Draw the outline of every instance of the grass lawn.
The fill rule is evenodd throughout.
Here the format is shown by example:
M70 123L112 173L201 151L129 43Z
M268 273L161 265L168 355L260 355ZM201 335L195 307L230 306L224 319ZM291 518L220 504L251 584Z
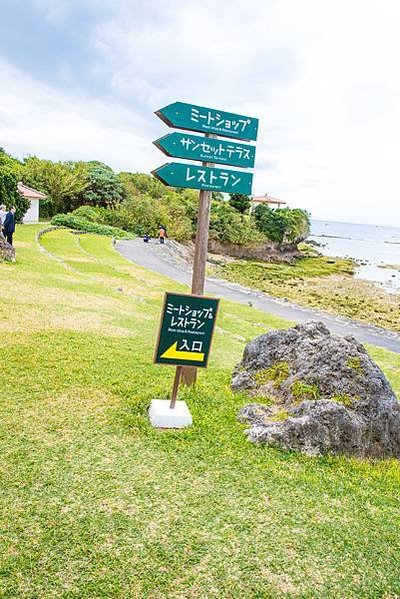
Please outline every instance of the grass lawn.
M166 397L172 385L174 369L151 364L164 289L184 291L184 287L129 263L115 252L108 238L86 235L79 237L65 230L48 233L37 243L34 235L43 225L18 227L16 239L17 264L0 264L3 343L0 348L2 391L0 406L0 520L0 597L53 597L221 598L253 597L395 597L400 595L400 518L399 499L400 467L398 461L372 462L333 457L316 459L248 443L235 416L246 400L243 396L233 396L229 389L231 369L240 358L245 342L260 333L288 324L250 307L222 302L209 370L201 372L196 390L182 390L194 417L194 427L184 431L155 431L149 426L146 410L151 398ZM400 356L381 349L369 349L400 394Z

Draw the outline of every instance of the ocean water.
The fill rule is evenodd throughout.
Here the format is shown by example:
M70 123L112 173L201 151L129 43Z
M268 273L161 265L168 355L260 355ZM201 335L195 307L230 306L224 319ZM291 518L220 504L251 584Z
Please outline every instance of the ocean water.
M320 244L319 251L326 255L342 257L350 257L357 260L358 266L355 277L374 282L388 291L398 293L400 292L400 227L380 226L311 220L311 239Z

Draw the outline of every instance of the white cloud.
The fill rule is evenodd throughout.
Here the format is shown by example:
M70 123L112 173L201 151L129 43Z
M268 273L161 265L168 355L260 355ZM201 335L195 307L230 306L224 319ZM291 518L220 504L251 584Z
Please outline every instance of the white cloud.
M53 23L58 23L64 20L69 13L72 4L67 1L69 0L33 0L33 5L44 17L48 22Z
M0 71L2 83L0 90L0 145L21 158L28 154L35 154L41 157L57 160L89 160L96 159L106 162L118 170L146 170L156 152L149 141L147 124L140 114L116 104L109 104L103 101L59 91L15 70L3 62L0 62Z
M151 147L151 140L165 132L165 126L151 114L156 109L177 99L259 116L260 124L254 192L258 194L267 192L287 200L290 205L303 206L320 218L400 225L399 193L397 183L400 130L400 39L396 30L400 15L400 5L393 0L338 0L334 2L283 0L276 1L250 0L216 4L210 0L159 0L148 4L134 0L117 0L93 27L87 42L97 57L92 64L83 65L89 77L106 86L110 96L95 100L69 92L67 85L73 73L61 67L65 89L54 89L4 65L0 95L0 118L6 118L6 128L0 119L1 143L11 151L36 153L53 158L99 158L119 169L150 170L164 161L164 157ZM76 2L35 0L50 20L71 19ZM80 4L102 16L100 0L85 0Z

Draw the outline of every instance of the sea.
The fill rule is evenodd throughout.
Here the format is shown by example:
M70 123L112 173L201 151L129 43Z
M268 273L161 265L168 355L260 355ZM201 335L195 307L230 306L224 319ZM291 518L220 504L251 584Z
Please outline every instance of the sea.
M367 280L392 293L400 293L400 227L394 227L375 225L358 224L311 220L311 239L319 245L318 250L325 255L341 257L351 257L357 261L356 278Z

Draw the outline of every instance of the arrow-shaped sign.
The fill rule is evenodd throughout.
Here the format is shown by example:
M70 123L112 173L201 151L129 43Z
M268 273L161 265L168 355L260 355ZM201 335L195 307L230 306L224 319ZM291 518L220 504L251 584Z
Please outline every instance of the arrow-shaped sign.
M186 351L178 350L177 347L178 342L174 342L160 357L160 358L191 361L202 362L204 361L205 354L203 353Z
M203 137L184 133L175 132L166 135L153 142L158 148L168 156L179 158L229 165L246 168L246 167L253 168L255 159L255 146L243 144L233 141L229 141Z
M164 165L153 171L152 174L168 186L206 190L251 195L252 181L253 175L247 172L193 165L182 163L172 162Z
M255 141L257 138L258 126L258 119L246 116L234 114L220 110L198 106L181 102L175 102L155 112L156 115L165 122L168 126L177 128L206 133L211 133L240 140Z

